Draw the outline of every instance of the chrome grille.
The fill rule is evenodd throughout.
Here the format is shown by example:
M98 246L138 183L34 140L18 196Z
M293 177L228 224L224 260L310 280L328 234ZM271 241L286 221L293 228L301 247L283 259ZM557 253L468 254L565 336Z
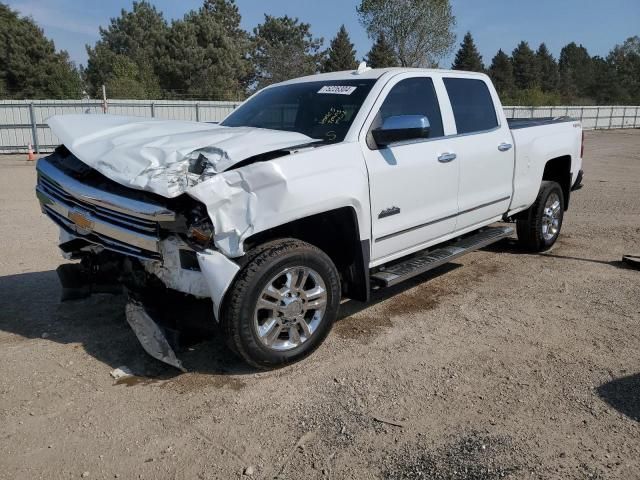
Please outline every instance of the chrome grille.
M123 227L149 234L153 234L157 233L158 227L158 222L147 220L137 217L117 212L113 210L95 205L74 197L68 193L61 187L48 178L42 175L38 175L38 184L40 188L51 196L69 205L91 213L96 217Z
M131 256L148 259L160 260L160 228L163 223L175 222L175 213L160 205L114 194L81 182L59 169L47 158L40 159L37 166L38 180L36 191L43 211L58 225L74 236L107 249Z
M80 236L73 229L72 223L68 219L51 208L44 205L43 210L56 224L70 233L84 239L90 243L98 245L109 250L129 256L151 260L161 260L161 255L158 253L139 248L134 246L94 232Z

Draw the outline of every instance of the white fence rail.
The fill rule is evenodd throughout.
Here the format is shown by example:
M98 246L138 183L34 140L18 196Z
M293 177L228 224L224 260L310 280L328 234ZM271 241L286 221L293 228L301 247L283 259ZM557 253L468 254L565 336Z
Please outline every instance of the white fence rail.
M52 151L59 143L46 124L46 118L56 114L87 113L102 113L102 102L95 100L26 100L20 101L0 100L0 153L25 153L30 143L37 153ZM220 121L236 107L240 102L201 101L141 100L110 100L108 106L108 114L125 115L210 122ZM640 128L640 106L584 106L518 107L508 106L504 108L507 118L536 118L569 116L580 120L587 130L599 129Z
M45 123L48 118L57 114L102 114L102 101L94 100L87 101L79 100L52 100L14 101L0 100L0 153L14 153L25 152L30 143L37 152L52 151L60 143ZM228 115L241 102L201 101L180 101L160 100L156 101L140 100L110 100L108 104L108 114L209 122L218 122Z
M552 106L546 107L504 106L505 115L509 118L528 118L560 117L567 116L580 120L585 130L608 129L640 128L640 106Z

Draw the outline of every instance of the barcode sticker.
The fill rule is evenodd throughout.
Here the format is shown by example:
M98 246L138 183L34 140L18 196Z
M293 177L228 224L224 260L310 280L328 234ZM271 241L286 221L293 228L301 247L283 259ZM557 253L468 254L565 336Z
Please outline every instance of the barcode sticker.
M346 95L350 95L358 88L353 86L345 86L334 85L330 86L323 86L318 92L318 94L331 94Z

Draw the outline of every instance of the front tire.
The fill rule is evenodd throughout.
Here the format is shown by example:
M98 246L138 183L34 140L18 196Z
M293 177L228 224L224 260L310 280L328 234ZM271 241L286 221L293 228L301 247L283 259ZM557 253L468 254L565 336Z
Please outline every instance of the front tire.
M564 197L562 189L557 182L549 181L543 181L537 198L533 205L517 218L517 233L520 244L526 249L533 252L540 252L545 251L552 247L558 238L562 226L564 211Z
M223 306L221 321L228 345L252 366L263 369L274 368L298 361L312 353L324 340L330 331L337 316L341 289L338 271L329 257L317 247L295 239L283 239L261 245L248 253L248 262L239 273L228 293Z

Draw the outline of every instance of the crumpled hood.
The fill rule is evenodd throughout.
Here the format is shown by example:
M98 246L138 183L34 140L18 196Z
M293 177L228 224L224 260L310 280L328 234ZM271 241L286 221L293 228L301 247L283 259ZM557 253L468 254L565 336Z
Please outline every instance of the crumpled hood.
M125 116L76 114L78 115L57 115L48 119L48 125L61 142L80 160L109 178L125 186L158 194L168 198L176 197L191 188L242 161L256 155L313 142L312 138L299 133L248 127L227 127L199 122L164 120Z

